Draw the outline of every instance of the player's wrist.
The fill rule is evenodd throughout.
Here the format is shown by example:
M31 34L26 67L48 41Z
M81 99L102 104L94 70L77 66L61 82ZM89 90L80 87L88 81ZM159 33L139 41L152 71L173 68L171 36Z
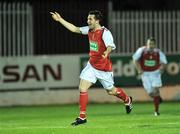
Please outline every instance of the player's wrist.
M57 20L60 24L62 22L62 18L58 18Z
M142 74L143 72L143 70L138 70L138 74Z
M164 71L164 69L159 69L160 73L162 74Z

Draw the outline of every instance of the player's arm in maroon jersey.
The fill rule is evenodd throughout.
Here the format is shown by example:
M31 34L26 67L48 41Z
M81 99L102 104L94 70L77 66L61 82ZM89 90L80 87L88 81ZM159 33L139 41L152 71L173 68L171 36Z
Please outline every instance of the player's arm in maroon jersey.
M165 63L161 63L161 65L159 69L159 70L161 73L162 74L164 72L166 65Z
M81 34L80 28L76 26L69 22L68 22L62 18L60 14L56 12L50 12L50 14L51 14L53 19L58 22L60 23L66 28L70 31L72 32Z
M140 64L138 60L133 60L135 66L137 70L138 74L142 74L143 72L143 71Z

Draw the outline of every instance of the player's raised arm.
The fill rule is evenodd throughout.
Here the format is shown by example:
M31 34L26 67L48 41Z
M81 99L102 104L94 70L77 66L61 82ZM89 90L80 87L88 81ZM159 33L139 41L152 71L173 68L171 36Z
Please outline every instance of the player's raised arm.
M80 28L70 23L63 19L59 13L55 12L50 12L50 14L51 14L53 19L58 22L59 22L65 27L72 32L77 33L81 34L79 33L81 33Z

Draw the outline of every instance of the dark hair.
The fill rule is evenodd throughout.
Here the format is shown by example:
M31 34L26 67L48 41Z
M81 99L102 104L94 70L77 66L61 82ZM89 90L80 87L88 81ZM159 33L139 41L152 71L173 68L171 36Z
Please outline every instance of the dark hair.
M154 37L151 37L147 39L150 41L156 43L156 41Z
M100 20L98 21L101 22L103 18L103 16L101 12L97 10L93 10L89 12L89 15L94 15L96 20Z

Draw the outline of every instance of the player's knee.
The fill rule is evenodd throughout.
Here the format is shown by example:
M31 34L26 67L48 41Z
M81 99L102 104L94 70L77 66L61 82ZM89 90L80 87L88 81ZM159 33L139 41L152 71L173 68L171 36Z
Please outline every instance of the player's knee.
M158 96L160 94L159 91L159 89L154 89L153 91L148 93L150 97L151 95L151 97Z
M150 97L154 97L154 93L152 92L150 92L148 93Z
M106 90L108 94L108 95L112 95L112 94L111 90L107 90L106 88Z
M82 87L83 86L79 86L79 91L82 92L87 92L87 89Z
M112 89L108 90L110 89L106 89L107 93L110 95L116 95L116 91L113 87Z

